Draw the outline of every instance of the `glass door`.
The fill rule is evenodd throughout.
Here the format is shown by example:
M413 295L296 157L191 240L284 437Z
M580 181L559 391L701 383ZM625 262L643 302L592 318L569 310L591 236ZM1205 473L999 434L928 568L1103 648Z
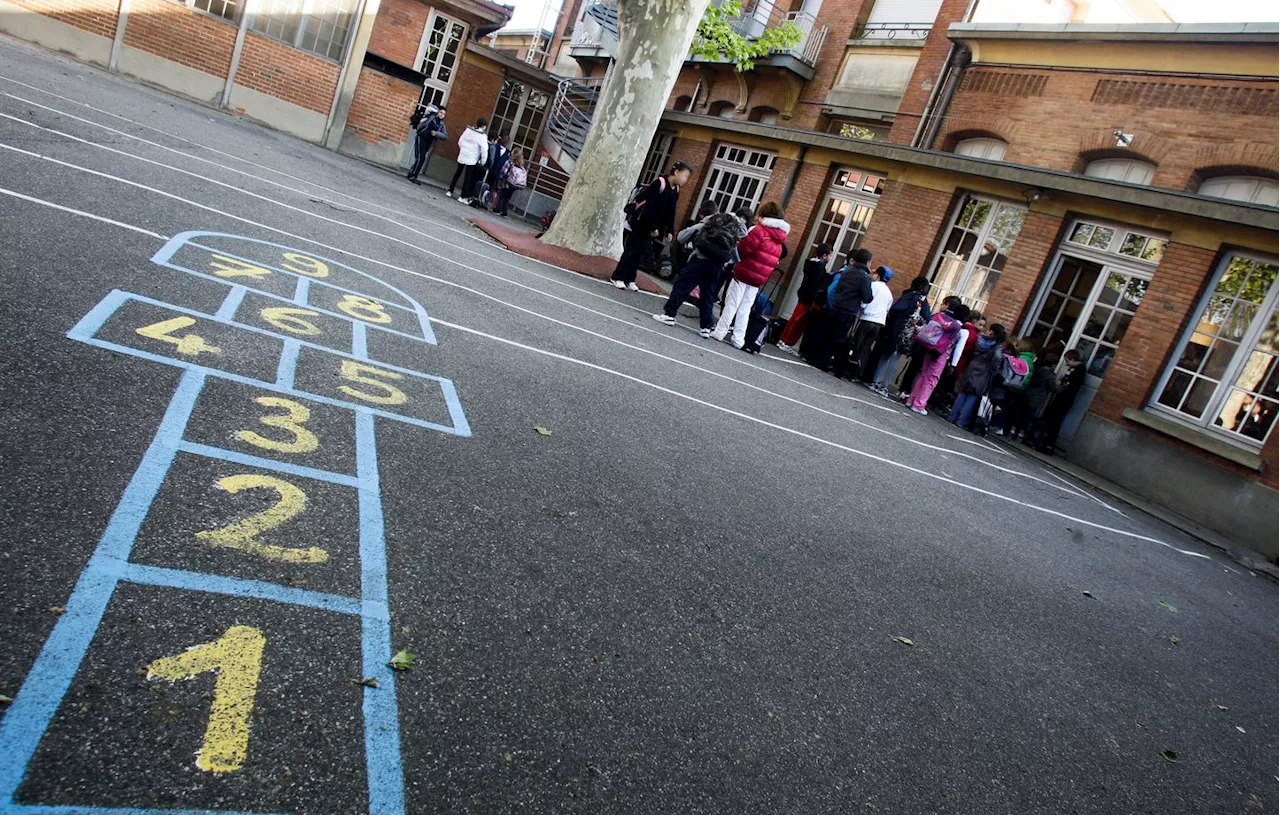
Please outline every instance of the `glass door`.
M810 235L803 257L798 259L778 313L789 316L795 305L795 294L803 278L803 262L812 256L813 248L825 242L833 248L833 254L828 263L828 271L843 265L846 255L859 247L866 232L883 185L883 177L848 169L839 169L835 174L819 218Z

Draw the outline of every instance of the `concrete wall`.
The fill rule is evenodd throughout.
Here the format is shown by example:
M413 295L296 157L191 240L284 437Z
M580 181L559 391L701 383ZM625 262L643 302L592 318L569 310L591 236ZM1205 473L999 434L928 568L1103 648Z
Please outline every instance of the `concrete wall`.
M22 5L0 0L0 31L18 38L71 56L76 59L105 67L109 64L115 22L109 27L96 27L91 30L88 22L82 18L62 18L49 13L41 13L29 4Z
M1260 484L1247 482L1234 473L1185 452L1177 446L1089 414L1077 430L1068 456L1071 461L1149 500L1202 525L1276 562L1278 538L1277 492Z

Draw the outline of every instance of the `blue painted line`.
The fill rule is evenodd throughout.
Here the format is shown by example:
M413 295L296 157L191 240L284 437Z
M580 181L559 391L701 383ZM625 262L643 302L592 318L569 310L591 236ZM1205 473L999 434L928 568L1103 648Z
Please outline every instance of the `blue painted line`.
M471 430L462 407L453 382L447 379L441 379L440 385L456 434L462 437L471 437Z
M299 341L286 338L277 369L276 384L282 388L293 389L297 364L301 346Z
M13 804L6 806L0 803L0 815L271 815L270 813L221 810L164 809L146 809L86 806L44 805L31 805Z
M366 326L362 323L353 323L352 328L352 356L358 359L368 360L367 335Z
M420 328L422 332L423 340L431 344L438 344L430 319L425 309L415 301L413 301L415 310L418 316Z
M233 285L230 291L219 308L215 313L215 316L221 319L230 320L234 317L237 310L244 298L247 292L247 288L241 285Z
M294 397L351 410L368 410L379 416L412 425L452 435L465 437L470 435L469 425L461 430L453 425L445 425L402 414L390 412L318 394L281 387L272 382L260 380L229 372L202 366L92 337L88 338L71 337L91 346L183 369L198 371L207 375ZM421 377L446 382L450 381L415 373Z
M305 307L308 303L308 294L310 289L311 279L303 276L299 276L295 287L294 302Z
M192 591L221 594L266 600L352 615L362 614L361 601L354 598L328 593L294 588L269 582L131 563L125 565L120 575L121 580L143 585L161 586Z
M351 487L358 487L358 479L354 476L274 460L188 441L183 441L179 448L180 451L212 459L226 461L248 466L279 472L290 475Z
M69 338L82 341L94 335L120 306L129 299L130 295L117 289L110 292L65 334Z
M38 746L69 687L101 621L137 534L174 458L192 410L206 378L200 371L187 371L181 379L153 439L119 501L86 568L82 572L63 612L0 724L0 802L11 803Z
M366 764L369 792L369 815L401 815L404 811L403 771L394 672L386 665L392 655L391 625L389 616L385 530L376 447L374 414L367 409L356 412L356 445L357 469L361 484L359 492L363 676L378 678L379 689L365 688L363 700Z

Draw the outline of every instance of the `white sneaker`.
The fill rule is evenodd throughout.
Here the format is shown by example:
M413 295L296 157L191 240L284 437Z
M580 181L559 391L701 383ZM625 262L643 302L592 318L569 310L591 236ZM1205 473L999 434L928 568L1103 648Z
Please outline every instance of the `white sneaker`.
M676 319L663 313L656 313L651 316L654 320L669 326L676 324Z
M448 198L452 198L454 194L450 191L446 191L446 197Z
M467 198L459 197L456 202L466 205L470 205L471 199Z
M616 288L620 290L626 288L625 284L619 280L611 280L612 285Z
M746 343L739 343L731 337L728 340L729 344L736 349L739 350L743 349Z
M634 282L632 282L627 284L626 288L630 291L635 292L639 291L638 285Z
M928 411L924 409L917 408L911 405L910 409L914 412L920 415L924 416L928 416Z
M714 332L710 335L710 338L718 342L723 342L726 335L722 334L718 334Z
M776 346L778 350L787 353L793 353L793 347L789 345L782 342L778 342Z
M712 329L700 329L700 337L703 339L708 339L712 338Z

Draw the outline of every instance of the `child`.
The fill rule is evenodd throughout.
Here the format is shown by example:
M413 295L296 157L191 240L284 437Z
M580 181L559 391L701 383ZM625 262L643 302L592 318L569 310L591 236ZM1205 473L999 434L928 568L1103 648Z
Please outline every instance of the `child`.
M918 276L909 287L892 305L887 316L886 329L882 335L879 360L876 366L872 390L884 397L888 397L888 384L896 376L899 363L904 355L899 346L901 336L913 319L921 321L912 325L925 323L932 317L927 300L929 281L925 276Z
M1004 411L1003 434L1016 441L1020 441L1029 423L1028 393L1034 376L1027 376L1020 388L1008 390ZM1035 357L1030 340L1020 339L1014 345L1014 352L1027 364L1030 371L1035 371Z
M770 277L782 256L783 246L789 234L790 226L782 217L781 209L775 201L764 203L755 215L754 224L737 245L738 258L734 263L733 278L726 296L725 307L712 335L713 340L724 341L732 328L731 345L740 350L744 347L747 323L759 289Z
M662 312L652 315L654 319L666 325L674 325L679 308L695 287L699 292L700 332L703 339L710 338L715 319L713 309L716 284L723 266L729 261L741 236L739 231L740 223L735 215L713 211L703 219L677 234L677 243L691 245L689 259L675 279L672 290Z
M819 287L823 281L827 279L827 269L833 249L829 244L823 243L815 247L813 256L805 262L803 269L803 278L797 293L797 304L777 344L779 350L798 356L797 346L816 308L814 302L820 293Z
M1083 385L1085 373L1081 356L1077 350L1071 349L1062 357L1068 369L1058 382L1056 391L1048 406L1041 415L1040 424L1040 432L1036 434L1039 440L1036 450L1046 455L1053 455L1062 424L1074 404L1076 397Z
M873 372L872 353L883 331L889 310L893 302L893 295L887 284L894 274L888 266L878 266L872 273L871 280L872 300L862 306L859 321L852 337L852 360L855 366L855 371L853 375L864 382L870 382Z
M964 337L960 325L969 317L970 309L953 296L947 300L947 309L935 315L918 335L918 342L928 333L939 335L932 347L925 347L921 370L915 379L907 404L912 411L920 415L928 415L927 406L944 367L953 356L958 357L959 352L964 346ZM935 324L938 328L929 330Z
M499 200L496 212L504 217L508 217L508 208L510 200L515 191L525 187L527 182L527 172L525 168L523 148L517 146L511 151L509 159L506 163L499 191Z
M962 376L958 380L956 399L948 420L962 429L968 429L983 396L988 395L994 383L998 381L1003 360L1002 346L1007 338L1007 333L1003 325L995 324L976 340L972 354Z

